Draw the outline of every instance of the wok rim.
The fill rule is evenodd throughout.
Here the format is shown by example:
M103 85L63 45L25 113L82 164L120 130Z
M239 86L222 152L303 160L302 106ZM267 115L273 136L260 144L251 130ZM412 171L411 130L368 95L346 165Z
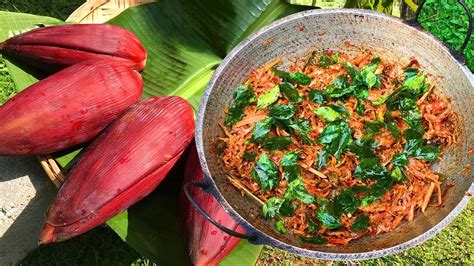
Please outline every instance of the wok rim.
M407 27L419 31L423 37L435 43L447 53L456 61L464 75L467 77L471 84L474 84L474 76L463 62L462 56L456 59L455 53L443 43L431 34L418 27L409 24L398 18L381 13L368 10L356 9L314 9L293 14L275 21L257 31L249 36L233 48L224 59L215 71L204 92L200 103L199 112L197 118L195 139L200 163L204 173L205 179L211 186L213 196L231 217L239 224L245 228L248 233L256 233L262 244L267 244L302 256L321 259L342 261L345 260L363 260L381 257L401 252L411 247L413 247L429 239L446 227L466 206L470 199L469 194L474 194L474 182L472 182L462 199L456 205L442 220L420 235L400 244L379 249L356 253L340 253L326 252L302 248L284 242L264 233L241 216L226 200L218 188L213 178L207 165L204 148L203 137L203 124L208 101L218 79L229 63L250 43L261 35L291 21L306 17L310 17L325 14L347 14L369 16L395 23L403 27Z

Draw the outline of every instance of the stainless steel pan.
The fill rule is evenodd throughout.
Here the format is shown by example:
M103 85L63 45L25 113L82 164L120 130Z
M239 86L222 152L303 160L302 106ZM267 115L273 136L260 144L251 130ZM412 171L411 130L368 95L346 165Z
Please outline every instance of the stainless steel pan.
M362 10L336 9L338 10L315 10L299 13L277 21L257 32L234 48L215 72L203 96L197 122L196 141L200 159L206 178L204 183L190 183L185 185L185 193L192 186L197 186L214 196L229 214L246 229L247 234L239 234L222 227L208 216L195 204L198 209L217 226L230 234L249 239L255 244L267 244L305 256L335 260L352 260L373 258L399 252L422 242L434 235L447 225L467 204L470 193L474 193L474 174L464 175L466 165L474 163L473 155L468 155L468 150L474 148L474 77L463 63L462 56L452 51L430 34L411 24L383 14ZM327 49L356 54L361 49L369 49L383 58L407 64L412 56L416 57L427 72L437 77L437 87L452 100L453 109L460 114L460 123L458 131L460 145L451 147L446 150L443 160L433 166L435 171L449 178L444 184L454 181L456 185L448 191L444 199L446 204L441 208L428 208L424 214L418 213L413 222L403 224L392 232L371 237L364 237L344 246L323 246L310 248L290 234L282 235L275 230L272 222L264 219L261 214L261 206L251 199L243 196L227 180L221 166L221 158L212 149L213 141L223 134L216 121L223 121L223 111L232 104L232 89L242 83L252 70L279 57L283 57L286 64L291 59L306 55L310 51ZM353 46L344 45L348 40Z

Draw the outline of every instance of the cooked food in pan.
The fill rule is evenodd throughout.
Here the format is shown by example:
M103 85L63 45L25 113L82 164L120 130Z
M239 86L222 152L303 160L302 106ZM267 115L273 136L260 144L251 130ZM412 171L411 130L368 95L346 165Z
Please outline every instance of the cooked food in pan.
M417 60L413 58L407 66L377 57L369 52L363 52L354 57L342 53L324 52L295 60L285 72L279 64L280 60L265 65L251 73L243 84L233 90L233 104L226 110L223 141L225 145L222 156L224 169L233 180L233 184L249 193L262 204L262 214L267 219L274 219L276 229L283 234L290 233L296 234L304 241L316 244L345 244L364 235L373 235L392 231L404 221L412 221L418 212L424 212L429 206L442 206L442 177L430 169L430 165L437 159L446 147L456 143L455 129L457 116L450 107L450 99L436 92L435 79L422 70Z

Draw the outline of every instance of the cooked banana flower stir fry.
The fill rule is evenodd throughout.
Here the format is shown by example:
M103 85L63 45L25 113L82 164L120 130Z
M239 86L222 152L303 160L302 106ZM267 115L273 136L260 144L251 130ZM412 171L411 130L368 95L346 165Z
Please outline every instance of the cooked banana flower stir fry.
M262 215L267 219L274 219L276 229L283 234L292 233L297 235L304 241L313 244L345 244L364 235L372 235L392 231L405 220L412 221L418 211L424 212L428 206L442 206L441 177L430 169L430 165L438 158L444 148L457 142L454 133L457 117L450 107L450 99L434 91L434 80L420 69L419 64L415 58L405 66L376 57L370 52L361 53L354 57L340 53L325 52L298 59L284 72L278 60L253 71L245 82L233 90L234 104L226 111L223 141L225 145L222 156L225 171L263 202Z

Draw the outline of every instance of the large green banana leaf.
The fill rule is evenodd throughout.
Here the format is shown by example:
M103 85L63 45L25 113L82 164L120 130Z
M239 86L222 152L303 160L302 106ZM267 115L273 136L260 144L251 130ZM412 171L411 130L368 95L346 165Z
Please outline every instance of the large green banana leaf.
M8 12L0 11L0 41L2 41L20 33L25 32L38 27L43 26L63 24L63 22L57 19L26 14ZM35 77L23 70L18 66L5 59L5 61L0 63L6 66L6 70L0 72L3 81L0 85L0 93L3 93L0 97L0 105L7 100L5 96L13 96L14 92L20 91L37 81ZM13 92L7 94L5 91L7 88Z
M144 5L127 10L109 22L123 27L132 31L140 37L146 47L149 54L147 67L143 73L145 84L145 96L152 95L179 95L189 100L197 110L201 95L214 70L231 49L251 33L272 21L284 16L307 8L292 6L280 0L266 1L244 0L228 0L224 1L204 0L196 1L180 0L178 1L161 1L155 4ZM222 264L235 265L253 265L260 254L261 247L252 245L242 240L239 246ZM168 241L163 242L163 230L158 230L156 239L150 246L144 247L137 246L137 243L130 243L139 250L163 263L164 256L168 256L170 247ZM130 227L127 233L115 224L116 218L108 223L120 235L128 242ZM149 210L155 208L166 200L170 200L171 195L165 199L150 201L149 208L145 208L143 214L149 215ZM148 232L140 229L147 226L159 226L153 223L157 216L150 219L151 224L144 224L134 236ZM130 223L132 211L140 207L141 203L129 210L128 219ZM176 212L176 208L171 209L161 205L168 214ZM176 220L170 219L168 226L176 226ZM178 189L175 193L175 206L177 201ZM162 196L155 193L150 197L158 197ZM151 246L154 250L147 252Z
M243 39L256 30L278 18L308 8L300 6L292 6L281 0L223 0L219 1L209 0L185 0L163 1L129 9L109 22L123 27L135 33L142 41L148 52L147 67L142 74L144 79L144 97L155 95L178 95L190 101L197 111L200 96L215 69L230 50ZM165 183L148 197L125 212L110 220L107 224L116 231L120 237L140 252L160 264L169 265L181 265L186 263L186 256L179 240L177 224L177 209L179 189L182 178L182 173L178 169L172 172ZM12 35L35 27L39 24L59 24L63 22L54 19L15 13L1 12L0 17L0 41ZM261 247L252 245L245 241L242 241L231 255L226 258L222 265L253 265L260 254ZM37 81L35 77L7 60L7 67L18 91ZM70 166L78 152L56 154L56 158L63 167Z

